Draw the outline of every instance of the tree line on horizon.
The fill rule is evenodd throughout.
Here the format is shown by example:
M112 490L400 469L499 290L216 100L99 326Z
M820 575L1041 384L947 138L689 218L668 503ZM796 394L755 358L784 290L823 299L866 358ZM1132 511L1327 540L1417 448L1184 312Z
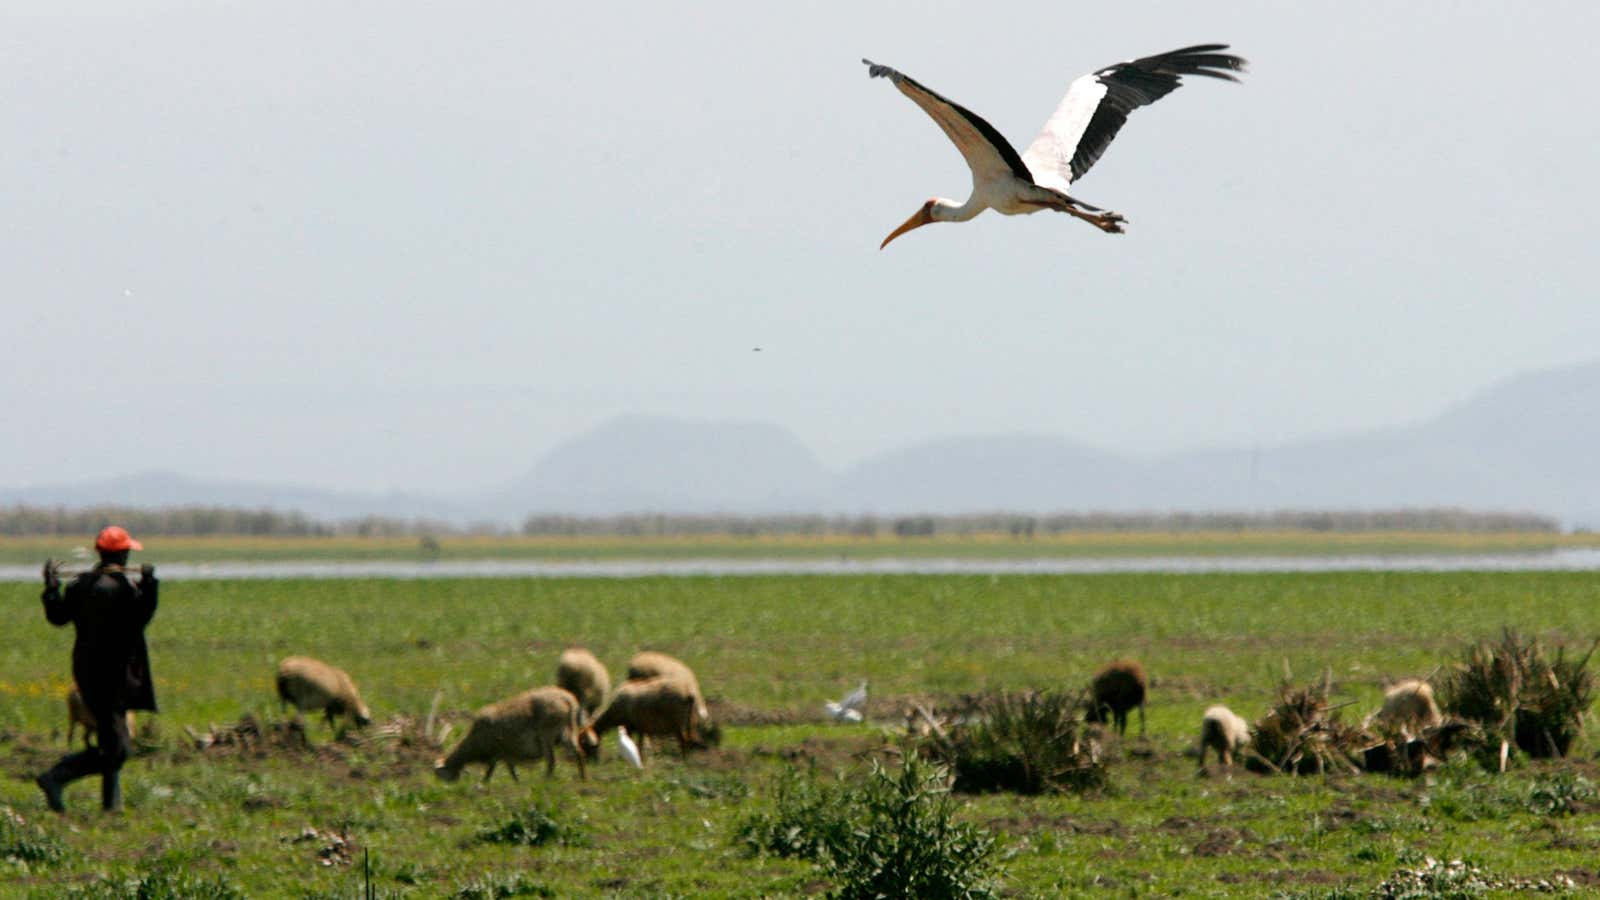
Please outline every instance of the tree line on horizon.
M355 537L520 536L537 537L619 537L776 536L865 538L1006 535L1019 540L1085 532L1352 532L1559 533L1558 520L1537 514L1481 512L1452 508L1376 510L1285 510L1264 512L1060 513L1037 515L1004 512L954 515L665 514L651 513L599 516L530 514L517 529L491 523L463 525L431 519L373 516L327 521L295 511L202 506L148 508L115 506L76 508L17 505L0 509L0 536L90 536L109 523L120 524L136 534L168 536Z

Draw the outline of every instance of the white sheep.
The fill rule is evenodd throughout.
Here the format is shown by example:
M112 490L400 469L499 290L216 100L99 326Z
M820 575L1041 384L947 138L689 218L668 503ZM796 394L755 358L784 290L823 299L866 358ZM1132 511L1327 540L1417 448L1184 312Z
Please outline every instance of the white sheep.
M1199 766L1204 767L1207 748L1214 750L1223 767L1232 767L1234 755L1247 747L1251 741L1249 723L1227 707L1219 704L1207 708L1204 713L1201 726L1199 748Z
M83 739L86 748L91 747L90 738L98 734L98 723L76 687L71 687L68 692L66 698L69 726L67 734L67 743L71 745L76 728L81 725L83 729ZM125 712L126 731L131 735L135 728L135 716L131 709Z
M642 680L630 679L618 688L605 708L595 717L587 731L596 743L605 732L620 727L638 737L676 738L685 757L690 746L702 743L696 730L698 693L691 682L676 674Z
M604 703L611 690L609 673L596 657L585 648L568 648L561 654L556 671L555 684L573 694L579 701L585 717L592 717Z
M1382 707L1373 719L1382 726L1396 730L1407 739L1418 737L1425 730L1440 725L1442 718L1431 687L1426 681L1415 679L1404 679L1386 689Z
M350 676L339 668L309 657L291 656L281 661L276 680L277 690L281 705L292 703L301 712L323 710L327 723L332 728L336 716L348 715L358 727L364 727L371 722L370 712Z
M581 779L586 778L584 755L580 746L579 703L572 693L554 686L533 689L477 710L467 733L449 755L436 760L434 774L444 781L453 782L459 779L462 768L469 763L487 763L484 780L488 782L498 762L505 762L514 780L518 780L514 763L543 758L547 764L546 777L554 774L556 746L563 745L572 750Z

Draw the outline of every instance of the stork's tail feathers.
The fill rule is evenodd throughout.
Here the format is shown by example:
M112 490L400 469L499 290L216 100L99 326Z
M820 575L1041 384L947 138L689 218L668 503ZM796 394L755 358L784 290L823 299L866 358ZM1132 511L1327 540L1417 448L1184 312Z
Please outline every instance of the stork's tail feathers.
M1219 52L1228 49L1228 44L1201 44L1137 60L1134 64L1153 72L1174 76L1195 75L1233 81L1239 81L1231 72L1244 72L1248 61L1236 55Z

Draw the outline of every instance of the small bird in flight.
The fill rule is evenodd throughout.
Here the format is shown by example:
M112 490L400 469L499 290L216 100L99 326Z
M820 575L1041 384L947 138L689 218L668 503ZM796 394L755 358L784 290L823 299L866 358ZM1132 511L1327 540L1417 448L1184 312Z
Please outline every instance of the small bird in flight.
M1237 81L1230 72L1244 72L1246 60L1225 52L1227 44L1202 44L1112 65L1076 79L1040 133L1021 155L990 123L894 69L865 60L871 77L885 77L929 115L960 151L972 172L973 192L965 203L934 197L884 239L880 249L905 232L930 223L968 221L990 208L1006 215L1030 214L1045 209L1068 213L1110 233L1122 233L1124 217L1068 196L1067 189L1099 159L1133 110L1155 102L1180 86L1181 76L1190 75Z

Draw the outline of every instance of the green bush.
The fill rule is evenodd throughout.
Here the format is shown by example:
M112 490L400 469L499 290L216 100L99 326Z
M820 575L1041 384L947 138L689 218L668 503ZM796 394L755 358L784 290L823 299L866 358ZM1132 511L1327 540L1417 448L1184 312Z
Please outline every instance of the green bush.
M834 884L832 896L851 900L862 898L992 898L996 841L987 831L953 820L958 805L950 793L948 768L909 752L900 768L892 771L875 762L863 784L824 781L811 771L789 770L776 781L774 810L745 818L736 829L735 841L751 852L813 860Z
M953 821L957 805L948 788L949 774L944 767L909 753L898 771L891 771L875 763L860 799L860 816L853 823L847 839L829 847L824 868L835 884L832 896L846 900L901 897L934 900L993 897L994 857L998 849L995 839L984 829Z
M1571 815L1584 810L1593 804L1597 796L1596 784L1577 773L1563 771L1538 776L1529 787L1526 804L1528 810L1537 815Z
M789 768L779 776L773 786L774 805L772 810L755 813L741 820L736 827L734 841L751 853L818 861L824 858L828 847L849 840L852 819L858 815L846 786L837 782L824 782L815 772Z
M0 860L27 864L38 863L54 863L60 861L65 854L65 849L60 841L36 825L30 823L8 806L0 806Z
M551 811L534 805L523 812L514 813L510 819L501 825L480 830L474 839L482 843L528 846L542 846L546 844L571 845L582 845L587 843L587 837L577 825L560 821Z
M206 876L190 873L182 861L164 858L146 869L86 885L70 888L62 895L77 900L242 900L246 895L223 874Z

